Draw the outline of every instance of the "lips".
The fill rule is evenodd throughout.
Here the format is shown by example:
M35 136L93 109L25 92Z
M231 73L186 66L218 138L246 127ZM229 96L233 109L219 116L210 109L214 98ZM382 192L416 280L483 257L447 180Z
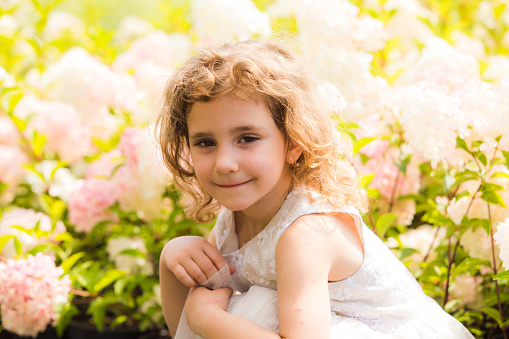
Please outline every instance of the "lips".
M239 183L217 184L216 185L222 188L234 188L242 186L245 184L246 184L252 180L250 180L243 182Z

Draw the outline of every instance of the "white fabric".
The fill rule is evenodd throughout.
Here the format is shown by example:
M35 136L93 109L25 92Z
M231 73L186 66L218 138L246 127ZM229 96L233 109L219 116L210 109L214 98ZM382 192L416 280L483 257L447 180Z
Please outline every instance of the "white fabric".
M275 262L275 251L278 240L285 230L300 216L315 213L343 212L352 215L362 232L361 236L365 252L363 264L356 273L344 280L329 283L329 292L331 308L331 338L473 338L466 328L458 321L448 314L433 300L424 294L420 286L412 275L377 236L364 224L356 209L352 207L336 208L322 200L311 202L303 188L299 188L290 193L274 217L262 232L240 248L235 230L233 212L225 209L219 214L215 228L216 243L228 264L235 268L235 274L230 277L228 286L242 293L233 297L231 304L236 304L234 313L245 317L249 314L256 313L257 323L266 328L277 332L277 282ZM177 337L175 339L190 339L195 337Z

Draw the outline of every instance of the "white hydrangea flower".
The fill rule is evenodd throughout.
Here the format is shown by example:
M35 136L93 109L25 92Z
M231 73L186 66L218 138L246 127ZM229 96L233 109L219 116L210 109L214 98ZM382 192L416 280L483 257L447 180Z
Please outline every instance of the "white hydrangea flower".
M59 162L52 160L44 160L41 162L36 164L35 167L38 172L42 174L44 181L37 175L31 172L27 173L26 180L31 186L31 188L34 193L41 194L49 187L48 194L54 197L59 197L64 201L68 201L69 195L77 180L68 168L62 167L55 169Z
M460 239L460 244L471 257L482 259L487 261L492 262L491 241L491 237L487 233L482 227L478 227L474 232L470 229L463 234ZM495 248L495 256L497 257L499 254L499 249Z
M446 161L452 163L457 163L456 148L456 136L465 137L470 135L466 118L464 113L459 107L459 101L445 93L429 89L410 86L402 91L401 98L401 116L400 121L405 131L405 135L410 146L414 147L425 158L435 164L441 161Z
M129 42L142 37L150 33L154 28L151 23L136 16L131 15L122 19L115 33L113 40L117 43L122 44L129 43Z
M113 260L117 269L126 270L147 275L152 275L154 272L152 264L147 259L127 254L122 254L122 252L129 249L142 251L141 252L146 254L146 248L143 239L136 237L119 236L121 237L112 238L108 240L106 249L111 260Z
M504 81L509 81L509 56L501 55L492 55L487 58L488 65L483 73L483 77L487 80L495 81L500 83Z
M193 0L191 3L191 16L193 24L193 29L201 42L207 44L216 44L234 40L246 40L258 35L263 38L267 38L271 33L270 21L267 13L260 12L251 0Z
M0 88L7 88L14 87L16 83L14 77L11 76L4 68L0 66Z
M494 235L495 242L500 249L499 258L503 261L503 266L507 271L509 268L509 218L504 221L505 222L500 222Z
M136 87L134 79L126 73L116 74L109 67L90 55L82 47L74 47L65 52L59 60L49 66L40 78L40 84L49 99L58 100L72 104L81 117L86 125L90 126L94 135L102 139L107 139L113 133L117 131L121 122L117 117L109 113L109 109L126 109L133 104L133 100L138 100L140 91Z
M81 19L74 15L66 11L60 10L54 10L49 15L47 23L42 32L44 40L49 41L57 40L67 34L77 40L83 39L86 35L86 28L85 23Z
M0 36L7 38L13 38L15 34L18 29L18 24L15 18L12 16L8 14L3 14L0 18Z
M345 98L341 94L335 85L329 82L324 82L319 85L317 89L318 95L324 107L328 113L333 114L340 114L344 109L347 105Z

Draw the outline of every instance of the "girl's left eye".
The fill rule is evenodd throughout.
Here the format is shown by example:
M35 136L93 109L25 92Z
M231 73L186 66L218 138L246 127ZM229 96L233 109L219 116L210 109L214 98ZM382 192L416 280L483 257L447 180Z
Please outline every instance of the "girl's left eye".
M259 138L255 136L251 136L247 135L249 136L243 136L243 137L239 139L239 143L250 143L255 141L259 139Z

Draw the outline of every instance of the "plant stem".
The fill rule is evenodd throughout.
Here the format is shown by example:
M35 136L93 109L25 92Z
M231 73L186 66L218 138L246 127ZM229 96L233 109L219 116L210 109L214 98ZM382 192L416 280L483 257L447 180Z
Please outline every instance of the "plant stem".
M459 243L459 237L456 242L453 253L451 258L451 252L450 254L451 248L451 240L449 237L449 243L448 254L449 260L447 274L447 278L445 290L445 294L443 304L443 308L445 308L445 306L448 300L449 294L450 276L452 265L454 261Z
M494 275L497 275L497 270L495 253L494 244L493 230L491 226L490 228L491 250L492 254L493 266ZM495 280L495 284L497 299L498 307L500 318L502 324L504 323L503 314L500 297L498 282L499 281ZM506 331L506 327L502 325L501 329L503 333L504 337L504 339L507 339ZM491 224L491 213L489 203L487 203L489 219L490 221L490 226Z
M426 262L427 259L432 249L438 235L439 229L439 225L438 227L437 225L436 230L431 243L430 244L426 254L423 259L422 263Z

